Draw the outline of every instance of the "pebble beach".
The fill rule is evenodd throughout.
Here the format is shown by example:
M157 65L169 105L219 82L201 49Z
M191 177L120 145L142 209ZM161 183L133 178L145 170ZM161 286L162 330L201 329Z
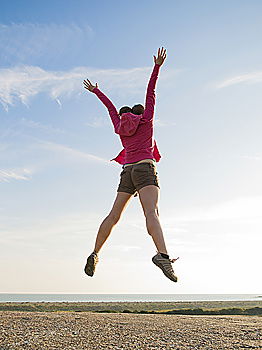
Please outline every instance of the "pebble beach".
M149 350L186 349L215 350L230 349L234 350L241 349L262 349L262 318L258 316L203 316L140 314L77 312L29 312L1 311L0 316L0 350L18 350L22 349L35 350L57 350L61 349L68 350L72 349L77 350L87 349L91 350L105 349L126 350L130 349Z

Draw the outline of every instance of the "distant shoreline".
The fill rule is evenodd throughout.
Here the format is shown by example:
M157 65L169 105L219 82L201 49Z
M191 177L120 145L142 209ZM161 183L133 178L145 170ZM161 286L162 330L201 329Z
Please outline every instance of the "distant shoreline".
M0 293L0 303L9 302L81 302L189 302L212 301L256 301L261 299L262 297L260 293L254 294L176 294L145 294L141 293L131 294L98 294L100 293L92 294L85 294L83 293L79 294L65 293L67 294L59 293Z
M87 312L110 313L123 313L146 314L170 314L193 315L262 315L262 301L202 301L196 302L193 302L10 302L0 303L0 311L40 312Z

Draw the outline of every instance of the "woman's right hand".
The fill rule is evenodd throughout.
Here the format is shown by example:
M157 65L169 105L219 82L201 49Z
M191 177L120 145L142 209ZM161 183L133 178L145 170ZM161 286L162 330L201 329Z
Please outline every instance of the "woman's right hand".
M87 79L83 81L84 87L86 89L92 92L95 88L98 88L98 84L97 83L94 85L91 84L93 83L89 82L91 81Z

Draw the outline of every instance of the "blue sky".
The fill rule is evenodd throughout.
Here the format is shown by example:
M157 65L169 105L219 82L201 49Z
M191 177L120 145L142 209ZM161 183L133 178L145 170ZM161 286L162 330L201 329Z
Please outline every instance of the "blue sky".
M256 270L260 262L262 189L261 183L262 169L261 115L262 51L260 43L262 32L261 15L262 5L260 1L164 1L142 1L106 1L66 1L48 1L44 3L32 1L2 1L0 16L0 240L0 262L1 292L126 293L261 293ZM156 250L146 230L139 198L134 198L100 253L100 260L95 277L89 279L82 272L86 257L92 249L98 227L111 208L116 193L121 167L109 161L120 151L121 145L113 129L105 109L95 97L82 88L82 80L87 77L94 81L113 101L117 107L143 102L147 83L153 64L153 56L159 46L166 46L168 54L166 62L162 68L157 86L157 102L155 118L155 135L162 157L158 167L161 191L159 206L161 219L170 257L181 256L175 266L180 282L172 285L150 261Z

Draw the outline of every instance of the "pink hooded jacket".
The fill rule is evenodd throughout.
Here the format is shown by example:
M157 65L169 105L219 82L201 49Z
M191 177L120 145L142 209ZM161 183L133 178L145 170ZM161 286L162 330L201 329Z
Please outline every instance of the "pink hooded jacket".
M153 121L155 101L155 88L160 66L156 64L155 65L148 84L146 98L144 114L140 115L136 115L131 113L124 113L120 117L115 107L109 99L96 87L93 91L101 101L107 108L113 124L114 126L115 133L119 134L124 149L116 157L112 159L121 164L133 163L145 159L154 159L158 162L161 157L154 139L153 132Z

